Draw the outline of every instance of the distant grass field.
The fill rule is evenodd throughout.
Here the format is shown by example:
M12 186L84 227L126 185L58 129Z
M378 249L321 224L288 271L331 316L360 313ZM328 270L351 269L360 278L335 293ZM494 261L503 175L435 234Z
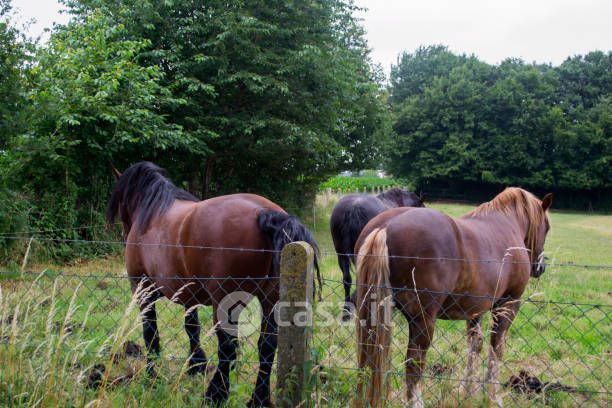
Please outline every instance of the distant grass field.
M188 343L183 328L183 309L163 299L157 306L162 344L162 357L159 363L159 377L154 382L142 372L143 359L125 358L112 365L109 356L119 350L128 338L142 344L137 307L130 303L130 292L121 257L71 265L30 265L29 269L45 273L0 274L0 406L194 406L200 406L206 383L202 376L191 378L184 374ZM505 404L512 406L608 406L612 377L610 365L610 343L612 331L612 269L586 268L580 265L612 265L612 216L552 211L552 228L545 246L552 264L540 280L531 280L524 297L534 300L523 305L510 333L500 381L505 383L512 374L525 370L543 380L575 387L575 393L553 392L527 396L502 389ZM345 407L354 395L356 378L354 325L337 321L328 328L315 326L311 353L318 364L311 389L312 400L316 406ZM488 406L481 394L468 398L459 394L459 381L462 377L466 350L465 323L439 321L423 380L426 406ZM325 281L323 299L334 303L329 310L339 317L342 298L341 276L333 252L328 224L331 209L338 197L319 197L316 210L316 219L307 216L304 221L314 232L322 251L321 268ZM242 337L237 369L232 373L232 389L229 406L244 406L251 393L257 370L256 344L258 329L253 334ZM393 348L392 394L388 402L390 406L404 406L403 362L407 341L406 322L401 316L395 316L396 325ZM211 332L211 308L202 308L199 315L203 324L202 344L207 354L216 359L216 338ZM99 389L86 389L87 371L93 364L103 362L110 368L106 386ZM465 205L432 203L432 207L453 215L459 215L474 207ZM243 313L244 324L258 327L259 321L246 321L249 314ZM574 263L569 266L555 266L555 262ZM483 361L479 371L483 379L485 365Z

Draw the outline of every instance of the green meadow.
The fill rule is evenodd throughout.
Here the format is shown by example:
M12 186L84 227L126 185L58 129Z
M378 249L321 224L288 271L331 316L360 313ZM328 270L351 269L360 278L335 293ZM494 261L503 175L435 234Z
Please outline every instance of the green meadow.
M137 305L132 300L121 257L65 265L30 264L26 273L13 272L0 274L0 406L100 406L109 407L140 406L200 406L208 377L186 375L187 337L183 330L183 308L164 299L157 303L163 355L157 363L159 374L154 380L143 371L144 360L137 356L124 356L121 352L127 339L142 344ZM521 394L501 385L500 390L505 406L609 406L612 375L609 360L612 329L612 215L553 211L546 248L550 265L541 279L530 281L520 313L510 331L500 378L502 384L523 369L543 382L566 386L568 390ZM353 324L336 319L329 325L317 325L316 317L312 343L313 366L309 391L311 406L347 407L354 396L357 373ZM423 394L426 406L487 406L491 403L481 394L465 396L459 390L466 359L465 322L438 321L423 378ZM329 214L338 196L319 196L316 211L308 211L304 221L314 232L321 249L321 272L324 279L323 300L332 304L327 309L339 318L343 296L341 279L328 228ZM258 331L257 304L253 301L242 318L246 334L241 336L238 361L232 375L232 388L228 406L245 407L253 387L257 370L256 346ZM407 345L407 326L404 318L396 314L392 354L391 393L387 405L399 407L405 405L402 363ZM202 345L209 357L216 360L216 339L212 331L212 309L201 307ZM464 214L473 206L431 202L432 207L452 215ZM101 387L86 387L93 364L105 364ZM483 379L487 349L485 341L479 375Z

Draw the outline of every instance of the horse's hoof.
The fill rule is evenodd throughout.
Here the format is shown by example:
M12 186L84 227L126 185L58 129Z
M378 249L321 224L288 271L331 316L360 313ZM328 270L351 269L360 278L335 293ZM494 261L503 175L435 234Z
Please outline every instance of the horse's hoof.
M187 372L188 375L193 376L199 374L205 374L210 371L209 370L209 365L207 360L195 359L193 359L189 361L189 366Z
M352 303L346 302L342 310L342 320L346 322L351 320L354 316L355 315L355 311L354 307L350 307Z
M276 406L269 398L264 400L264 401L259 400L257 403L255 398L252 398L247 404L247 408L276 408Z
M222 406L226 402L228 398L229 394L226 390L224 390L219 387L209 386L209 387L205 394L204 400L204 404L209 406L216 407Z
M158 378L159 374L157 370L153 364L149 363L148 363L146 367L146 371L149 378L154 380Z
M224 405L227 401L228 397L215 397L206 395L204 398L204 406L215 407L220 407Z

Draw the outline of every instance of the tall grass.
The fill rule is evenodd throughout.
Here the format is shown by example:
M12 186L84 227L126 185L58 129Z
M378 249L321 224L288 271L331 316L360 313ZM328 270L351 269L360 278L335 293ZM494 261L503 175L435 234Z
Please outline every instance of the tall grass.
M47 269L41 274L12 274L0 279L0 406L200 406L209 377L185 375L189 342L182 328L184 309L162 299L157 305L163 356L156 362L158 377L152 380L146 373L146 361L141 358L111 358L120 353L126 341L131 340L142 344L138 302L140 295L131 296L121 257L64 266L35 263L29 267L35 270ZM572 305L571 302L610 304L609 293L612 289L608 271L576 267L551 267L540 280L531 282L524 297L532 296L539 301L563 301L571 303L565 306L534 302L525 304L511 329L500 379L505 382L510 375L525 369L546 381L556 381L585 390L596 390L594 395L559 393L529 396L503 391L504 402L510 406L605 406L609 399L606 391L612 383L612 375L608 362L612 323L609 309ZM313 360L312 400L316 406L345 407L354 396L357 379L354 325L340 321L328 327L315 326L311 343ZM481 394L468 398L460 394L458 378L462 376L466 353L465 322L438 321L434 338L434 344L427 357L427 368L423 379L425 403L430 406L486 407L490 403ZM611 263L606 249L612 237L612 217L553 212L551 231L546 249L557 258L578 263ZM250 397L257 372L257 330L251 335L241 338L237 366L231 377L232 389L228 406L242 407ZM403 364L407 345L406 319L396 314L391 356L391 393L388 406L404 406ZM342 309L341 274L333 254L320 259L321 272L325 280L323 298L336 303L330 313L339 317ZM328 226L329 214L338 196L319 198L315 220L305 220L312 228L323 252L333 252ZM216 340L212 332L212 313L210 307L199 310L203 327L202 345L209 358L216 358ZM101 363L105 368L98 387L87 387L92 368ZM430 204L453 215L464 213L470 206ZM488 317L482 324L488 328ZM484 361L479 368L483 375Z

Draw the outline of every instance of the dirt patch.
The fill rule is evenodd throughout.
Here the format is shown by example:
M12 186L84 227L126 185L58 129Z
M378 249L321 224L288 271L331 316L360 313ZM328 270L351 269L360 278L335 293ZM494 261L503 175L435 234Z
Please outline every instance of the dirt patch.
M101 280L97 282L95 286L96 288L101 290L105 290L108 288L109 284L108 282L104 280Z
M143 359L145 357L142 346L133 341L129 340L122 345L121 350L113 354L110 359L110 368L101 362L96 364L84 373L85 385L88 388L99 388L102 384L106 376L106 387L114 387L120 384L127 383L133 379L138 370L133 367L128 363L123 372L112 376L110 372L112 366L119 366L122 360L131 359Z
M106 372L106 366L100 363L93 366L86 374L86 387L94 389L99 388L102 384L104 380ZM120 384L127 383L134 377L136 372L133 369L129 368L126 373L109 377L107 379L106 383L106 387L112 388Z
M144 353L141 346L134 341L128 340L122 345L122 350L114 354L111 359L112 362L116 363L121 360L127 358L144 358Z
M64 325L64 322L58 322L60 321L53 323L53 330L59 333L63 330L64 334L71 334L73 333L75 329L75 325L71 323L66 323L68 324Z
M527 371L521 370L518 375L511 375L508 382L503 385L515 392L525 394L539 394L543 392L560 391L573 393L577 391L575 387L567 386L557 382L543 382L535 376L530 375Z
M436 377L448 375L452 374L454 370L454 367L438 363L434 363L429 367L429 371L431 375Z

